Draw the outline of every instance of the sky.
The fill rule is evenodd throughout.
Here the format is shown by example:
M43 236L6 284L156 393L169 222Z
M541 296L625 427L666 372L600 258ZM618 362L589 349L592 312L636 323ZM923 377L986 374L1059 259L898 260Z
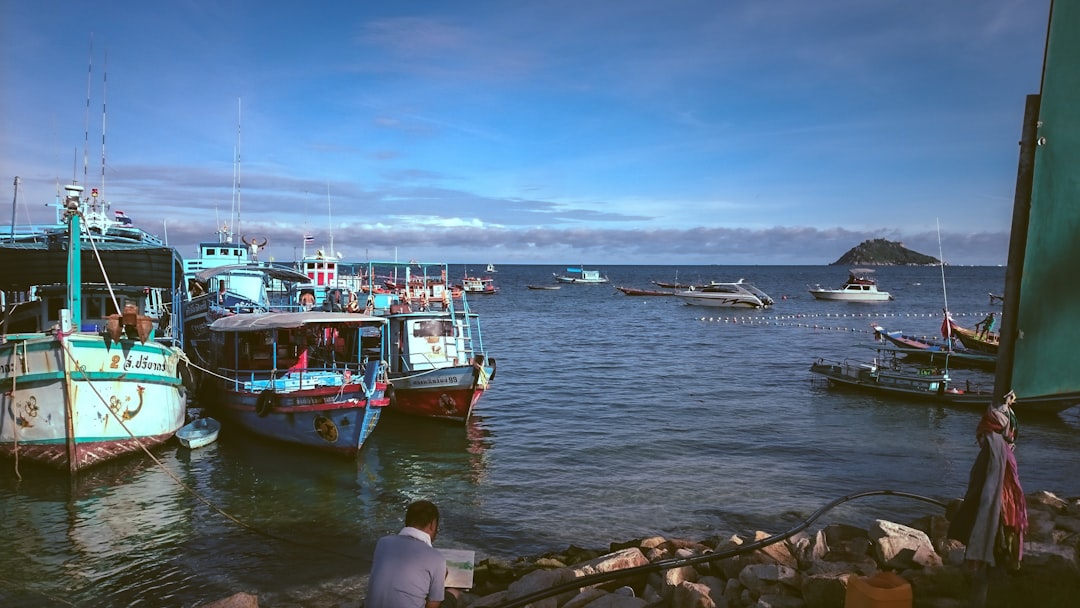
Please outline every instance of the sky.
M3 183L0 234L16 224L52 222L57 187L76 179L189 257L225 223L243 240L268 241L260 260L292 261L304 253L304 236L347 261L415 259L423 262L574 265L829 264L865 239L887 238L951 264L1006 264L1025 97L1039 92L1050 0L667 0L572 1L410 0L398 2L240 0L110 1L11 0L0 4L0 173Z

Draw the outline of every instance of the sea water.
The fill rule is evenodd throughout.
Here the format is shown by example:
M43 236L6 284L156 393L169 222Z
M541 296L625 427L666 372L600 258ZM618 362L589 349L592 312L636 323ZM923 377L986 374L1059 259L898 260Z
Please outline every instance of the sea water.
M946 499L962 496L977 449L973 436L979 412L828 389L807 370L816 358L868 360L874 356L872 322L913 335L938 336L945 299L957 322L969 326L999 308L987 295L1003 293L1005 269L994 267L947 267L944 292L940 267L878 268L879 287L897 298L889 303L816 302L806 290L815 283L837 288L847 277L846 267L620 266L597 268L612 279L607 285L565 285L556 291L527 290L526 284L551 283L560 266L500 266L495 277L500 293L470 299L498 373L467 426L384 417L359 458L345 461L263 441L225 428L216 443L192 452L172 442L154 451L160 464L144 456L107 464L75 478L29 466L0 461L0 606L194 606L241 591L257 593L263 606L357 605L375 540L401 528L405 504L420 497L435 500L443 513L437 545L477 551L477 558L531 555L576 545L594 548L652 534L692 538L787 530L833 499L861 491L887 489ZM1074 463L1080 458L1080 414L1073 409L1052 418L1020 417L1019 466L1024 490L1080 495ZM673 297L628 297L613 286L651 287L650 280L669 281L749 280L777 300L773 309L754 311L692 307ZM846 503L821 519L865 527L875 518L910 519L938 511L933 505L896 498L870 498Z

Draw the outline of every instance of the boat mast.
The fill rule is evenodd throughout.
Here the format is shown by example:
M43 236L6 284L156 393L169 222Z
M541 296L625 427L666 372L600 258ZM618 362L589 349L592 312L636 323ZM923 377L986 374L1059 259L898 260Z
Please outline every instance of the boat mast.
M947 293L944 269L944 263L940 232L940 222L938 218L936 221L938 242L939 246L939 264L941 271L944 305L944 311L945 319L944 326L947 327L943 337L948 345L948 351L952 352L951 327L947 297Z
M91 100L92 66L93 41L91 33L88 61L88 69L87 88L86 105L84 113L84 150L83 155L84 183L88 183L88 151L89 129L89 116Z
M327 182L327 192L328 212L329 234L329 247L328 256L332 258L336 258L334 247L333 236L332 210L330 196L330 189L329 182Z
M14 176L14 193L12 206L11 233L10 240L13 244L15 241L15 229L17 205L18 193L20 182L20 176Z
M231 231L228 235L228 242L232 244L233 235L239 233L240 227L240 170L241 148L241 133L242 99L238 97L238 110L237 137L235 150L234 169L233 213L234 220L234 224Z

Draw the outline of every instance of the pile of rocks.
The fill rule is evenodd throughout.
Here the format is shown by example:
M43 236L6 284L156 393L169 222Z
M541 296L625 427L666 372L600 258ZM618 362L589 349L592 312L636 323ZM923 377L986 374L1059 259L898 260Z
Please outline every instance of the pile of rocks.
M666 562L672 565L582 588L571 585L572 591L531 603L532 608L640 608L646 606L680 608L819 608L844 605L850 576L868 577L883 571L897 572L910 586L915 606L941 608L967 605L970 582L964 563L964 545L947 537L948 520L942 515L930 515L904 525L877 519L867 530L840 524L829 525L812 534L803 532L751 552L722 559L678 565L683 560L707 554L725 552L771 536L758 531L752 539L739 537L693 541L654 537L613 545L603 552L572 547L561 553L508 561L489 559L478 563L474 575L474 588L462 597L465 608L493 608L540 591L590 575ZM1080 498L1064 500L1044 491L1028 495L1029 525L1021 570L1010 573L991 571L988 606L1076 606L1080 588Z

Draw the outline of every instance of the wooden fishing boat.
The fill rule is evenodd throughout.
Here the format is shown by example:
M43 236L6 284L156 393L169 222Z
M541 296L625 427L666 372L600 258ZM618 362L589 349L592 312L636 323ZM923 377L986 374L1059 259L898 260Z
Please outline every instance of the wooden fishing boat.
M924 402L974 406L985 408L991 401L993 394L993 383L991 379L987 385L967 380L957 383L946 368L928 367L906 368L897 358L875 358L870 362L847 359L841 361L819 358L810 367L811 372L825 378L829 385L907 398Z
M496 375L496 360L488 356L484 348L478 315L470 310L467 296L456 300L446 300L443 306L417 309L405 304L398 293L375 292L370 295L372 314L386 320L387 349L388 401L387 415L407 415L444 420L465 424ZM392 262L370 262L368 275L373 277L398 269L411 276L411 269ZM422 273L419 289L424 291L423 276L441 276L442 272Z
M559 285L534 285L530 284L526 287L531 290L558 290L562 287Z
M96 189L84 199L82 185L67 185L65 199L57 201L57 224L15 235L0 244L0 265L5 313L0 351L0 408L9 424L0 423L0 453L75 473L87 467L161 444L171 438L185 420L186 398L179 371L182 353L176 339L181 333L179 306L182 265L179 255L156 237L131 226L131 222L109 217Z
M484 277L470 276L467 275L463 277L460 289L464 293L480 295L493 295L498 293L498 288L495 286L493 278L485 276Z
M956 336L965 347L975 351L992 355L996 355L998 351L999 335L993 332L982 333L972 329L961 326L948 317L945 322L948 326L947 329L949 333Z
M378 422L382 409L388 404L384 338L385 319L356 313L310 311L302 312L252 312L220 318L211 324L210 362L215 373L204 381L200 397L201 405L227 423L263 437L349 457L358 454Z
M956 345L947 340L934 340L904 334L900 331L889 331L876 322L873 326L876 338L880 341L885 341L894 345L895 349L909 359L917 360L944 367L965 367L991 371L995 369L997 359L995 355L975 351Z
M610 282L608 277L603 275L597 270L587 270L582 267L569 267L565 269L567 274L561 275L554 273L556 282L570 284L601 284Z
M221 426L220 422L212 418L204 417L196 419L180 428L176 432L176 437L183 447L191 449L196 449L211 444L217 439Z
M628 287L616 287L617 290L629 296L675 296L677 292L671 291L653 290Z

